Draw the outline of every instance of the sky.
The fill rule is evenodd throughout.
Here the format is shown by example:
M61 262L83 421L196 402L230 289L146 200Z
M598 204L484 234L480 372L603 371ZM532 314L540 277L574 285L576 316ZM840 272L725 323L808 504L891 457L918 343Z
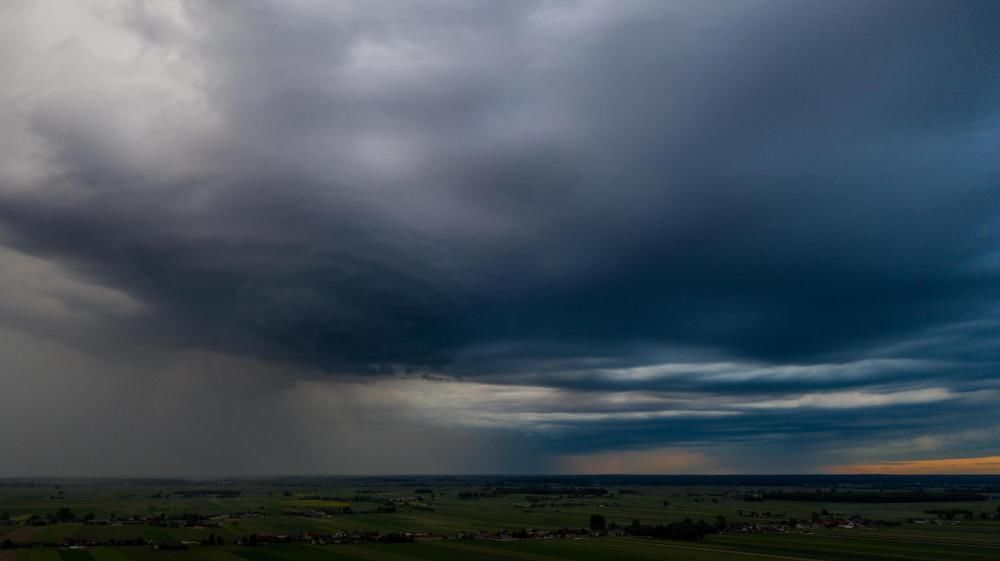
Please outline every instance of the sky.
M72 476L447 473L996 473L1000 448L1000 4L986 1L474 1L11 1L0 10L0 476Z

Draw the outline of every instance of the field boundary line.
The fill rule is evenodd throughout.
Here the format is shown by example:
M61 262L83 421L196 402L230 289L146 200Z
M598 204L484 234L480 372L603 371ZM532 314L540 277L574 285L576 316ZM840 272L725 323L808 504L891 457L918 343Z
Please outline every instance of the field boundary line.
M685 546L669 544L661 542L657 542L652 545L657 545L663 547L675 547L684 549L699 550L718 552L736 555L748 555L788 560L789 561L829 561L828 559L791 556L787 556L778 554L758 553L743 551L714 548L700 548L692 546ZM883 553L880 552L876 554L886 558L890 558L914 561L938 561L934 558L922 557L906 555ZM636 543L633 541L626 541L626 543Z
M907 537L896 535L878 535L874 534L867 536L852 534L846 534L839 536L824 535L820 536L814 534L814 536L830 540L837 540L845 538L856 540L863 540L867 539L872 540L882 541L905 542L918 544L949 545L974 548L1000 549L1000 543L996 542L985 542L981 543L977 542L961 541L944 541L949 538L933 538Z
M701 547L642 540L614 540L619 543L643 544L662 547L711 552L722 553L733 555L738 555L779 559L790 561L828 561L824 559L807 557L789 556L776 554L758 553L720 548Z
M566 557L559 557L547 555L541 553L516 551L516 555L511 551L505 551L501 549L468 543L460 543L456 540L447 540L442 542L442 546L461 550L498 556L506 556L515 557L519 559L539 561L567 561Z

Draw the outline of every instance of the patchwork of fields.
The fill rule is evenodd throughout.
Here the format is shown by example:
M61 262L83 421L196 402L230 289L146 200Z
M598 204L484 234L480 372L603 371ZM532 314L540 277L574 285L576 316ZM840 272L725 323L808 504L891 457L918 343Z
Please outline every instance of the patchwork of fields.
M501 561L514 560L537 561L577 560L584 561L619 560L658 560L715 561L729 559L746 561L877 560L944 560L994 561L1000 559L1000 536L980 540L951 535L886 539L876 535L860 535L856 532L822 536L717 536L696 543L620 538L500 542L488 541L443 540L403 544L341 545L323 546L291 544L250 547L226 546L219 548L195 547L185 551L162 552L140 547L120 548L100 547L78 550L63 550L47 548L17 550L14 558L11 551L1 560L34 561L179 561L197 559L224 561L303 561L323 559L342 559L348 561L462 560Z
M74 482L0 485L0 513L14 522L0 527L0 541L13 548L0 550L0 561L146 561L150 560L287 561L330 559L378 561L433 560L534 561L676 560L811 561L889 560L910 561L1000 561L1000 497L985 492L981 501L938 502L930 489L927 502L879 502L762 500L762 489L743 486L610 485L599 494L525 490L497 492L491 481L334 480L325 481L225 482L225 488L239 491L213 494L213 484L182 482ZM711 521L721 530L694 541L649 538L632 535L592 535L588 527L593 514L599 514L610 528L675 523L685 519ZM582 529L550 539L512 539L511 531L530 529ZM335 544L310 543L308 535L332 535L339 532L367 536L362 542ZM414 543L370 543L375 534L413 534ZM294 538L297 542L246 546L249 535ZM820 527L817 521L852 520L843 527ZM179 550L153 550L152 543L185 547ZM139 539L147 545L115 545ZM66 547L90 541L88 547ZM457 539L461 533L477 539Z

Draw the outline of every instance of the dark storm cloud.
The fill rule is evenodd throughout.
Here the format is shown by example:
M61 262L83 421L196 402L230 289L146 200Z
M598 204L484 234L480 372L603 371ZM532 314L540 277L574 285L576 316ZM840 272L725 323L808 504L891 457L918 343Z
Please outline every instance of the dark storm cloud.
M28 71L18 50L4 48L0 69L13 76L0 142L11 147L0 182L0 233L20 255L49 261L133 311L93 319L83 335L66 333L58 316L7 316L4 325L80 344L113 347L122 341L168 351L200 350L262 359L333 374L433 372L468 380L597 394L632 391L679 393L722 404L852 390L889 394L938 387L964 393L995 388L1000 199L1000 10L990 2L636 3L581 2L290 4L185 3L169 8L128 3L77 24L115 27L116 33L81 26L64 40L35 44L44 71ZM865 432L853 419L821 408L714 418L666 419L622 425L567 421L559 437L567 450L673 442L682 432L687 442L746 440L756 435L813 434L830 423ZM919 404L887 405L874 433L913 421ZM8 41L26 51L33 40L11 27ZM14 8L12 22L32 9Z
M466 345L508 340L620 343L665 342L717 347L745 356L769 358L846 350L974 313L995 286L995 271L969 271L972 260L995 246L995 232L983 231L995 217L995 118L997 51L985 6L762 6L717 14L654 6L580 30L538 29L539 6L520 4L502 8L443 6L408 13L389 8L327 14L256 6L234 15L194 6L205 36L183 45L206 65L208 99L224 121L222 137L204 148L220 154L220 169L165 182L93 146L100 129L44 112L32 115L34 130L55 148L58 179L73 198L43 189L4 198L3 219L17 245L81 260L94 276L154 304L163 318L198 341L240 352L257 351L316 365L442 364ZM354 163L348 146L370 135L384 143L413 139L418 160L393 179ZM397 57L368 74L418 72L424 62L430 75L365 91L348 71L369 42L374 57ZM544 119L547 108L564 113L561 121L490 146L490 121ZM151 41L165 35L139 27Z

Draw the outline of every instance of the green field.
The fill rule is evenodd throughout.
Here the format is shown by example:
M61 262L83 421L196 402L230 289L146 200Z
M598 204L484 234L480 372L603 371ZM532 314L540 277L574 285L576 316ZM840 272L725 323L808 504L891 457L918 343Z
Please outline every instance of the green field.
M533 489L497 492L493 482L478 480L331 479L321 480L209 482L72 482L0 485L0 515L9 516L15 523L0 527L0 541L8 540L13 549L0 550L0 560L141 561L152 560L289 561L319 559L372 560L529 560L533 561L630 559L847 561L851 560L972 561L1000 560L1000 499L987 491L981 500L940 503L929 489L926 502L850 503L850 495L835 502L752 499L769 489L743 486L624 484L608 486L604 495L547 494ZM561 528L587 529L592 514L601 514L608 526L652 525L704 520L720 530L699 540L661 539L628 535L591 535L588 529L576 538L512 539L502 530L536 529L548 534ZM303 532L331 535L339 531L361 534L416 533L415 543L371 543L374 538L353 543L313 544ZM294 535L299 543L248 546L236 543L250 535ZM845 527L818 527L816 520L856 520ZM180 545L184 541L186 550L155 551L149 543ZM222 539L224 545L202 545L211 536ZM142 538L147 545L111 545ZM53 523L61 510L72 519ZM236 493L211 495L219 487ZM102 524L83 524L84 517L96 519ZM458 539L459 533L474 534L476 539ZM814 524L790 525L790 518Z
M324 559L383 561L426 560L457 561L471 559L486 561L522 560L527 561L583 560L592 561L676 559L690 561L711 561L734 559L746 561L787 560L950 560L988 561L1000 559L1000 539L987 543L954 539L942 544L934 537L904 541L884 540L880 537L853 534L833 536L736 536L714 537L695 543L622 538L599 538L574 540L488 541L446 540L401 544L341 545L324 546L304 545L275 545L254 547L195 548L177 552L160 552L145 548L120 548L98 547L82 550L34 549L17 551L16 560L56 561L61 560L138 561L199 559L225 561L306 561Z

